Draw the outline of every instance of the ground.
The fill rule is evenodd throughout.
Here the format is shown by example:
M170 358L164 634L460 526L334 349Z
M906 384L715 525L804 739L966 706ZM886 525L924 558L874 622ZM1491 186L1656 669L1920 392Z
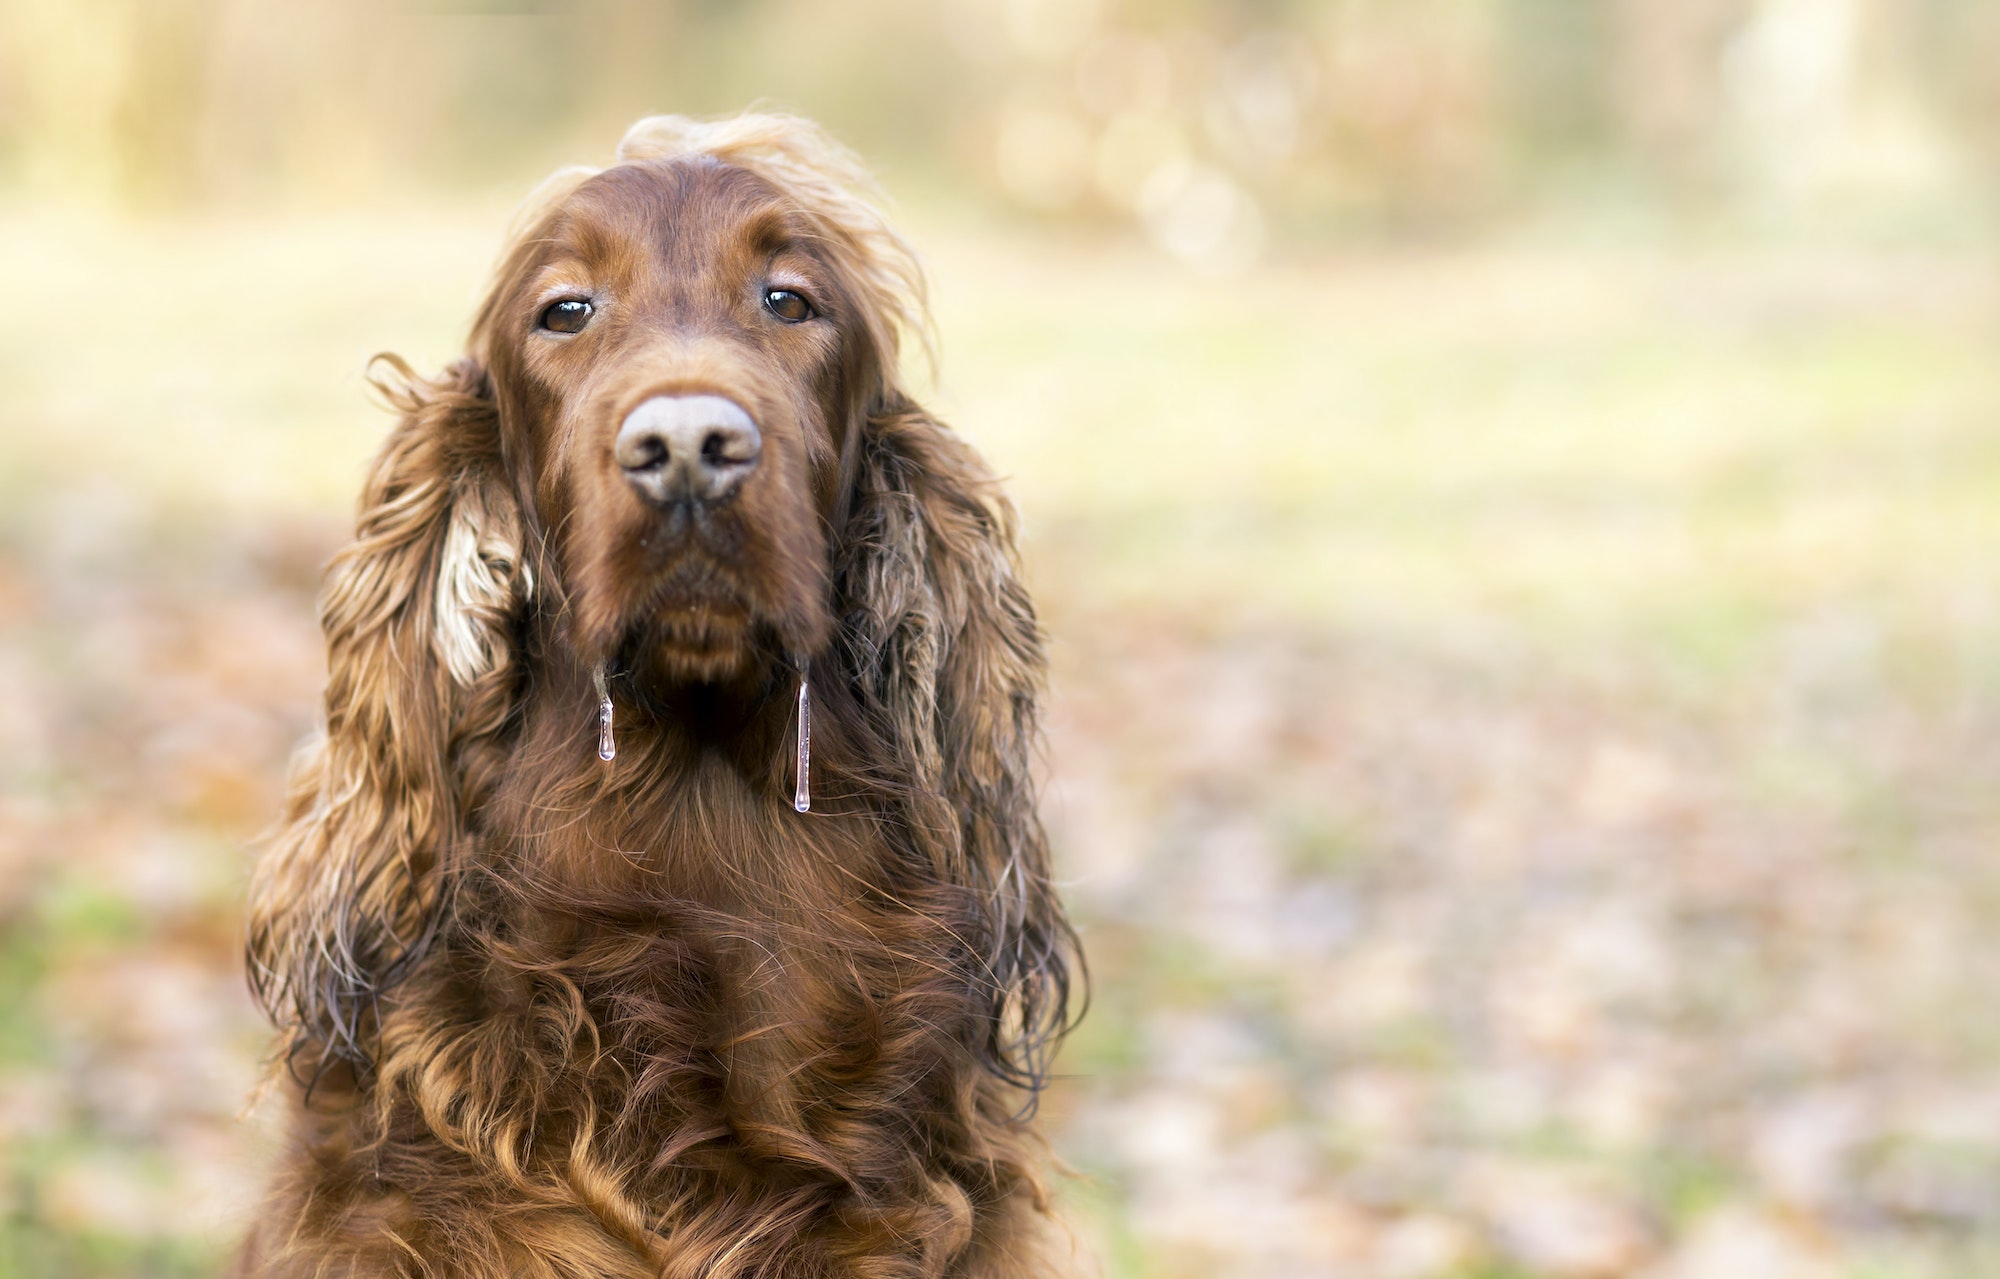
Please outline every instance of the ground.
M1006 471L1027 519L1027 561L1054 644L1046 811L1092 963L1094 1002L1047 1109L1081 1243L1115 1276L1953 1279L2000 1268L2000 875L1990 854L2000 826L2000 262L1978 245L1604 244L1546 235L1474 247L1295 253L1232 280L1193 279L1132 249L922 223L944 338L937 404ZM196 225L17 218L0 232L11 295L0 329L0 1277L176 1275L212 1270L258 1181L269 1111L249 1108L265 1034L243 990L237 940L246 863L323 675L311 596L386 415L368 406L360 366L379 347L432 367L454 354L502 218L480 210Z

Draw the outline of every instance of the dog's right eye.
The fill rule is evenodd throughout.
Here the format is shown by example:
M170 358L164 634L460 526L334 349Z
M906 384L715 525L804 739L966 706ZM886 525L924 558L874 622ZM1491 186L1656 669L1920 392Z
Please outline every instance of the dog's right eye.
M540 327L551 332L570 334L580 332L587 324L594 310L589 302L578 299L566 299L552 303L541 314L538 322Z
M816 313L804 296L794 290L773 288L765 292L765 305L774 314L788 323L796 324L812 318Z

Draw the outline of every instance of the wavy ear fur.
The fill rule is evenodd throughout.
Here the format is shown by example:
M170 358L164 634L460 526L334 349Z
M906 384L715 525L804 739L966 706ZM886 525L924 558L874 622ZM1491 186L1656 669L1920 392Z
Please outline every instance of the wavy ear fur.
M436 380L418 379L398 358L378 357L395 375L376 384L402 416L375 461L363 494L354 542L337 554L326 572L320 608L329 661L324 730L294 761L285 814L252 879L248 936L249 975L254 993L285 1034L292 1067L314 1077L340 1061L362 1076L370 1070L374 1001L420 958L439 917L440 867L465 835L464 820L490 784L517 674L513 632L530 588L519 508L503 477L496 409L484 372L471 360L460 360Z
M916 786L912 832L945 880L973 890L983 935L973 940L989 980L990 1024L982 1050L989 1070L1033 1094L1045 1081L1049 1058L1070 1023L1072 967L1080 957L1051 880L1046 838L1036 813L1029 761L1037 739L1036 704L1046 671L1040 629L1015 565L1015 514L973 449L899 395L864 426L839 580L846 635L861 688Z

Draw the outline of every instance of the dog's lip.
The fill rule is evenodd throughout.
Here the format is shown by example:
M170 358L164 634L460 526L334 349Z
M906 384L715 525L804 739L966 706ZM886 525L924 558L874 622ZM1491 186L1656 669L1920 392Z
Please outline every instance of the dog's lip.
M744 625L749 621L752 612L744 601L732 594L719 597L689 598L667 598L656 601L647 614L652 618L670 623Z
M756 612L753 601L731 566L718 558L696 552L662 566L644 584L630 594L627 613L630 622L662 624L671 629L738 628L749 626Z
M646 554L640 565L632 594L655 606L682 599L700 604L722 598L742 598L748 595L743 575L747 567L733 548L718 547L710 538L682 537L661 545L642 539L640 547Z

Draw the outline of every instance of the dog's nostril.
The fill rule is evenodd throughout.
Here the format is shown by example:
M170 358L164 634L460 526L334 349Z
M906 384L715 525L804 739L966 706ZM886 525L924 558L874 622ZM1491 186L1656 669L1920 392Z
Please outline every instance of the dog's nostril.
M701 458L703 465L712 468L741 467L755 462L761 450L761 441L755 428L751 426L746 429L719 427L708 432L702 439Z
M684 499L717 500L730 494L754 468L761 454L761 434L747 413L736 403L717 395L652 397L631 412L622 423L613 452L628 480L650 501L667 502Z
M634 440L632 449L622 451L618 461L625 470L648 470L660 468L669 460L669 447L666 439L653 435L647 435Z

